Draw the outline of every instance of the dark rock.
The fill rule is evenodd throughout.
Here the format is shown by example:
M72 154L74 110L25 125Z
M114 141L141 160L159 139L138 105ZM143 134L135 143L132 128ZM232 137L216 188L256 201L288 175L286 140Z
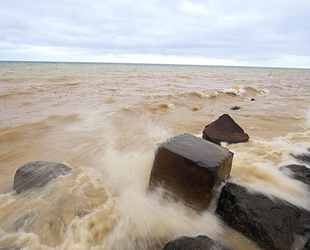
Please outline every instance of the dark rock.
M255 101L255 98L251 98L251 101Z
M304 165L290 164L292 165L288 165L281 168L282 171L287 171L287 170L291 172L294 178L310 186L310 169L304 166Z
M37 161L35 162L31 162L24 165L17 170L15 175L13 188L18 194L28 189L41 187L45 185L50 181L58 177L59 176L68 174L72 169L64 164L51 162Z
M294 232L299 229L298 218L300 215L298 209L285 203L278 199L274 198L273 200L261 194L251 194L244 188L235 184L227 183L223 188L216 213L221 215L230 226L239 231L250 238L261 247L268 250L289 250L294 242Z
M230 109L233 110L237 110L242 108L239 106L234 106Z
M204 139L215 143L220 145L220 142L235 143L244 142L249 140L249 138L248 134L244 133L244 130L227 114L223 114L225 115L220 116L217 120L206 126L203 131L203 137Z
M304 249L306 250L310 250L310 238L305 245Z
M185 134L171 138L166 142L159 145L155 157L150 178L149 189L152 190L158 187L162 187L173 198L177 200L181 200L190 206L198 210L205 210L207 207L214 190L229 177L231 169L233 154L228 149L221 147L189 134Z
M165 244L165 245L162 250L228 250L230 249L223 246L217 242L204 235L199 235L201 236L193 237L185 237L185 236L177 238L176 239Z
M291 164L283 167L279 170L288 172L291 173L294 178L304 183L309 186L310 184L310 169L302 165ZM300 208L300 216L299 221L302 227L301 232L296 232L299 233L304 234L309 231L310 231L310 213L309 211L301 210Z
M294 157L299 161L303 163L307 163L310 164L310 149L308 149L309 153L302 154L296 155L292 154L293 158Z

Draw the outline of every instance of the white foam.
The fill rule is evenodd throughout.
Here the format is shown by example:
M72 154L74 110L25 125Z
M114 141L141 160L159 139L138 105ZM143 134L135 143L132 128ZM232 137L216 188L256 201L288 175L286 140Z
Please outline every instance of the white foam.
M235 95L243 97L244 95L245 93L246 95L246 91L243 85L241 85L236 87L225 89L221 92L226 93L228 93L235 94Z
M250 142L245 146L243 144L233 145L225 145L234 152L233 166L231 174L233 178L232 181L248 188L255 192L260 192L266 195L277 197L302 208L310 210L310 194L307 186L280 171L280 167L291 164L298 164L298 161L291 154L300 154L306 151L310 144L310 143L292 143L291 137L296 135L291 134L285 137L280 137L267 140L252 138Z

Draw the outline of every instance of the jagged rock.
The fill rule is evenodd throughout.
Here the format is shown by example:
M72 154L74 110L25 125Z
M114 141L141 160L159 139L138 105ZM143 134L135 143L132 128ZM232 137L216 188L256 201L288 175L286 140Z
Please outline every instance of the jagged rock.
M223 246L217 242L204 235L199 235L201 236L193 237L187 237L185 236L177 238L176 239L165 244L165 245L162 250L229 250L229 248Z
M227 114L223 114L225 115L220 116L217 120L206 126L203 131L203 137L204 139L215 143L220 145L220 142L235 143L244 142L249 140L249 138L248 134L244 133L244 130Z
M290 248L294 242L294 232L299 229L298 219L300 215L299 211L294 207L287 204L276 198L272 200L266 196L259 194L251 194L244 188L235 184L227 183L223 188L216 213L221 215L227 224L250 238L261 247L267 250L290 250Z
M242 108L239 106L234 106L230 109L233 110L237 110Z
M45 185L50 181L58 177L59 176L68 174L72 169L64 164L51 162L37 161L35 162L31 162L24 165L17 170L15 175L13 188L18 194L28 189L41 187Z
M158 187L162 187L171 197L177 200L181 200L190 206L198 210L205 210L214 191L218 186L228 178L231 170L233 155L228 149L221 147L189 134L185 134L171 138L166 142L159 145L155 157L150 178L149 189L152 190Z
M294 178L304 183L310 187L310 169L302 165L290 164L292 165L288 165L281 168L281 171L285 171L286 173L289 169L289 173L291 173ZM301 217L300 215L299 221L301 225L302 229L301 230L303 231L297 233L305 234L305 232L310 231L310 212L300 209Z

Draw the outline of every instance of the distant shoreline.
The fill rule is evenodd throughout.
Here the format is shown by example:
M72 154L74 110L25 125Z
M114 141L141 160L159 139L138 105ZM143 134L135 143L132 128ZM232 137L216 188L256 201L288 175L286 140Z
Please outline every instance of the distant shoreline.
M220 68L239 68L260 69L268 69L272 70L275 69L280 70L278 69L289 70L310 70L310 68L301 68L279 67L274 67L252 66L240 66L218 65L207 65L175 64L164 64L153 63L155 64L149 63L132 63L110 62L77 62L55 61L16 61L4 60L0 60L0 64L54 64L74 64L83 65L81 64L90 65L109 65L118 66L116 65L123 66L151 66L162 67L160 66L167 67L193 67Z

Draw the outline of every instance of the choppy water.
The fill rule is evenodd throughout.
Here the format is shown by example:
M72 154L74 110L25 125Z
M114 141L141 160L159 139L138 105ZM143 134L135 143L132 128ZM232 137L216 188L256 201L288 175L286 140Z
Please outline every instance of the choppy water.
M14 246L33 249L159 249L168 240L180 235L190 235L205 234L235 249L259 249L241 236L229 229L211 212L199 214L179 203L170 202L158 195L146 193L156 143L185 132L199 135L204 127L224 113L229 113L250 136L250 142L226 146L235 153L231 175L232 181L247 187L252 191L279 197L298 206L309 209L309 195L305 186L284 175L278 170L281 166L296 162L290 153L303 153L310 145L310 70L255 68L104 64L24 63L0 63L0 246ZM17 195L12 189L15 171L24 163L41 160L65 163L75 170L70 174L54 180L43 188ZM234 105L242 106L240 110L229 110ZM18 220L27 214L27 220Z

